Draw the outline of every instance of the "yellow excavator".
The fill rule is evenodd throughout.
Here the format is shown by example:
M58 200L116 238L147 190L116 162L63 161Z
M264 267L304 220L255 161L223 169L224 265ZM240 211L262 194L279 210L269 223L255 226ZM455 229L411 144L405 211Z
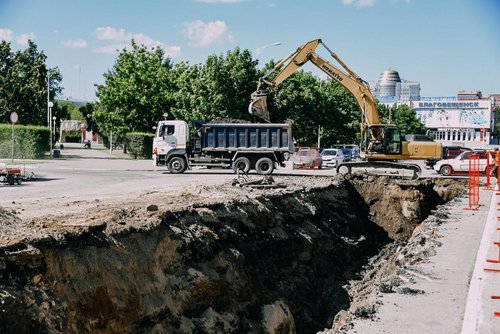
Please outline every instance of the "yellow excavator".
M362 79L354 72L333 52L318 38L302 45L282 60L277 63L273 69L260 78L257 89L251 96L251 101L249 107L249 112L266 122L270 122L270 116L267 104L267 95L272 89L280 84L306 63L310 61L332 79L348 90L356 100L361 109L361 117L360 121L362 161L345 162L337 166L337 171L350 174L353 168L366 170L374 168L382 169L392 174L398 173L404 175L406 171L410 171L412 180L418 178L421 173L420 165L409 162L397 162L401 160L442 160L442 144L429 140L412 140L416 137L406 136L408 139L402 137L400 130L395 124L380 124L380 119L376 101L370 90L367 82ZM333 58L345 70L343 71L331 64L316 53L316 49L321 43Z

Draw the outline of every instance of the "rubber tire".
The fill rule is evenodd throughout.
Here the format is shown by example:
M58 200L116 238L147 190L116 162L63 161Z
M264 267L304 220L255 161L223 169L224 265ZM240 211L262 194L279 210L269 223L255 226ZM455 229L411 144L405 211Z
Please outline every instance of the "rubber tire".
M239 168L239 172L248 173L251 167L251 163L249 159L245 157L239 157L233 162L233 166L232 167L235 173L238 173L238 170Z
M22 181L22 178L19 177L19 179L18 177L16 181L18 185L21 185Z
M453 172L453 171L452 167L448 165L445 165L440 168L440 174L444 176L450 176Z
M7 175L6 180L9 185L13 185L15 184L15 180L13 176L11 175Z
M171 174L180 174L184 172L187 168L187 164L185 159L182 157L174 157L169 160L168 164L168 168Z
M274 164L273 160L267 157L263 157L258 160L255 165L255 169L259 175L271 175L274 170Z
M347 174L351 174L351 170L348 166L340 164L341 165L337 165L336 169L338 174L347 175Z

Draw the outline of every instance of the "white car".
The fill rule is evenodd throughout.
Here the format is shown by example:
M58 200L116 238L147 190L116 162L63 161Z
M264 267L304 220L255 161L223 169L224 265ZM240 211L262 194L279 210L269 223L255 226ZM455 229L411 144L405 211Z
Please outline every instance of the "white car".
M467 151L462 153L454 158L450 159L446 159L437 161L433 168L437 172L445 176L448 176L454 173L469 172L469 159L470 155L475 153L479 155L479 172L485 172L487 165L486 151L482 150L483 151ZM493 160L490 154L489 160L491 165Z
M323 149L321 153L322 161L322 167L336 167L340 162L341 164L344 160L344 156L342 150L343 149Z

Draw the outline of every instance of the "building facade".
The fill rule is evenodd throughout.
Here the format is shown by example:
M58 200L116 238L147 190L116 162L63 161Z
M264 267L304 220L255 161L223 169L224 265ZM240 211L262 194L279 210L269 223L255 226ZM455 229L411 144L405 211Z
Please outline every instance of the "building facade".
M437 141L442 142L443 146L463 146L473 148L479 148L486 147L490 142L492 132L494 128L494 115L492 107L492 103L490 99L478 99L474 97L471 99L466 99L455 97L436 97L432 98L423 98L418 101L411 101L410 106L416 113L418 118L428 129L428 135Z
M493 106L493 109L497 111L500 111L500 94L491 94L489 97L492 102Z

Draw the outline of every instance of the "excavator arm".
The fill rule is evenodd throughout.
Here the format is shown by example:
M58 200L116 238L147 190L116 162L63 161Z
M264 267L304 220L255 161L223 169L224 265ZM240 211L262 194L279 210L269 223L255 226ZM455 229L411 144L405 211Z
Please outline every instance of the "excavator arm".
M315 39L302 45L282 60L259 80L259 84L257 89L251 96L251 102L249 106L249 112L268 122L270 121L269 112L267 106L267 95L271 89L277 86L295 72L306 63L310 61L322 71L349 91L355 98L361 109L362 116L361 123L362 131L367 127L380 123L379 115L375 99L372 94L367 83L345 65L346 64L319 39ZM332 57L340 64L344 71L341 70L319 56L316 51L319 44L322 44Z

